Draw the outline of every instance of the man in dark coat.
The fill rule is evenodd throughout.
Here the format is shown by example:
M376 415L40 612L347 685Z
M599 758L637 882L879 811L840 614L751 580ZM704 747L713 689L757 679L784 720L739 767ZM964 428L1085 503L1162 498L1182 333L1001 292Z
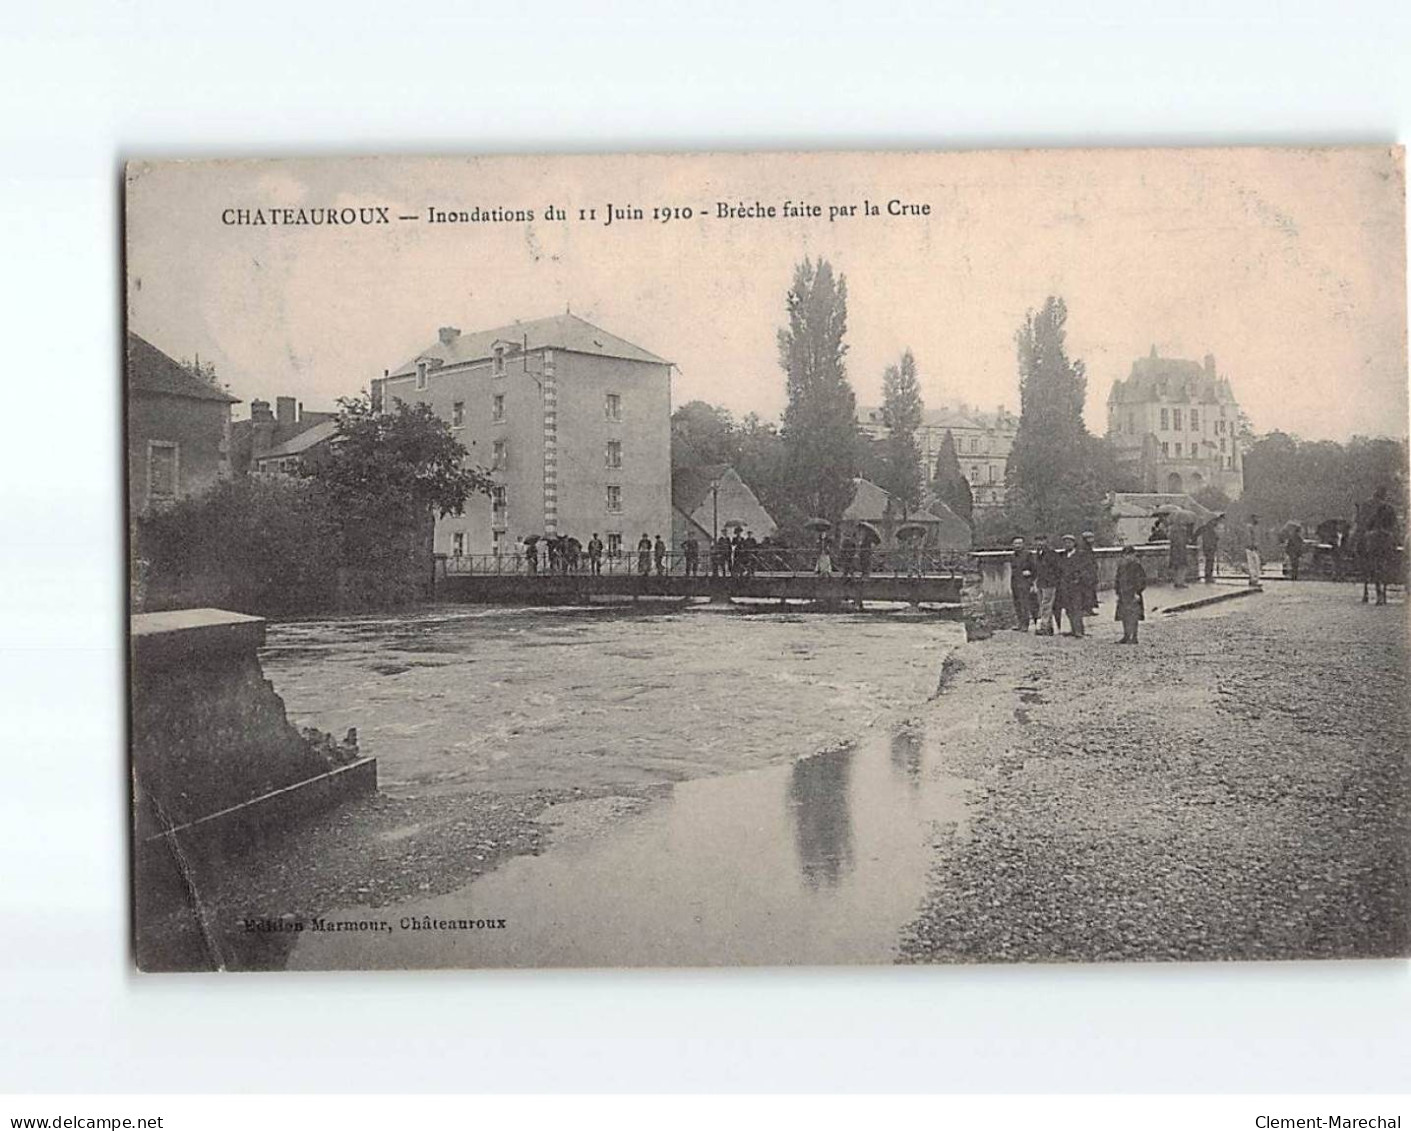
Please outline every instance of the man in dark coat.
M667 548L662 537L659 533L655 538L654 547L653 546L656 572L659 577L665 575L666 571Z
M1135 645L1138 641L1138 624L1144 617L1143 593L1146 583L1146 574L1133 546L1128 545L1123 548L1116 575L1115 585L1117 601L1116 618L1123 624L1123 636L1119 643Z
M650 570L653 545L649 536L644 531L637 545L638 569L638 574L643 577L649 576Z
M1056 600L1063 569L1063 558L1059 551L1049 546L1047 535L1038 535L1036 539L1035 571L1034 578L1039 600L1036 635L1054 635L1058 614L1055 608Z
M1015 616L1014 631L1027 632L1031 619L1036 619L1037 609L1034 588L1035 562L1034 554L1028 549L1024 537L1014 537L1012 544L1012 552L1010 562L1010 588Z
M743 554L743 571L746 576L753 577L757 568L757 560L759 544L752 531L747 531L741 547Z
M682 545L684 558L685 572L686 576L693 577L697 575L698 567L699 545L693 533L688 533Z
M1304 542L1301 529L1298 525L1292 525L1288 528L1285 538L1285 548L1289 564L1289 572L1290 580L1299 580L1301 559L1304 551Z
M712 577L723 577L728 575L730 559L730 544L727 535L722 533L717 538L712 547L711 556Z
M1187 587L1186 577L1189 564L1189 546L1192 532L1189 522L1179 520L1177 516L1172 515L1167 518L1166 526L1169 536L1169 565L1173 582L1173 587L1178 589Z
M604 545L597 532L594 531L587 548L590 570L593 575L600 575Z
M1223 519L1223 515L1217 515L1200 526L1196 533L1204 564L1204 583L1213 585L1215 578L1215 561L1219 543L1219 525Z

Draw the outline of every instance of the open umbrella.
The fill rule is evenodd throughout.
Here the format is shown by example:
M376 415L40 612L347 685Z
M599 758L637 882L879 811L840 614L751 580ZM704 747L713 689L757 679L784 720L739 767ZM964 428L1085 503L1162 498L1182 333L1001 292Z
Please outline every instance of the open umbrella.
M855 526L862 542L879 543L882 541L882 536L876 527L868 521L856 521Z
M531 534L524 536L523 541L525 545L535 545L541 538L541 536L534 534Z
M1163 504L1153 509L1152 514L1156 516L1162 516L1166 518L1168 526L1186 525L1193 528L1201 524L1201 518L1189 509L1172 504Z
M924 537L927 528L924 524L913 522L900 524L895 533L898 540L908 541Z
M829 520L819 517L814 517L807 520L804 525L805 529L810 531L822 533L831 529L832 524Z

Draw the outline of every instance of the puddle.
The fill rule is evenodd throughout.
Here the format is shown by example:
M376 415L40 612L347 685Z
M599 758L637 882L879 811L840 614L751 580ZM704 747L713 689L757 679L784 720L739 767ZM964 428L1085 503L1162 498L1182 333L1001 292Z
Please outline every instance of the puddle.
M676 784L664 801L626 806L603 819L609 805L601 800L554 807L543 819L561 825L545 855L517 857L457 892L373 911L361 907L328 914L327 919L381 918L393 928L387 932L302 934L290 960L290 968L342 968L890 963L902 928L918 912L936 839L966 835L965 780L946 776L936 748L919 726L874 732L857 745L843 746L782 766ZM424 919L505 921L504 930L406 930L401 922Z

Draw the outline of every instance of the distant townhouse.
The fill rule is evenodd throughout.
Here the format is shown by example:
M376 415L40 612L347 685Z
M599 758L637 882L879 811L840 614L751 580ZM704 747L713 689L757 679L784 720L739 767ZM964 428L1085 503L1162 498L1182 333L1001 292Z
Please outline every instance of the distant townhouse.
M1114 382L1108 400L1108 433L1120 472L1144 491L1191 495L1208 486L1219 487L1231 500L1241 496L1243 485L1243 455L1239 433L1239 409L1228 378L1217 376L1215 358L1208 353L1202 363L1191 360L1159 357L1154 344L1148 357L1135 360L1129 377Z
M129 514L137 515L204 491L231 474L231 406L239 400L196 376L186 367L138 335L128 333L126 354L128 489Z
M328 411L305 411L302 402L291 396L278 396L273 411L268 401L258 399L251 402L251 416L247 419L234 422L232 426L232 462L236 473L294 474L302 458L318 447L329 442L336 433L337 412Z
M444 554L510 554L526 535L569 535L585 543L597 532L612 554L636 544L641 535L671 537L670 384L671 363L570 313L471 333L444 326L428 348L373 382L374 405L387 408L396 400L427 403L469 450L471 462L489 470L495 482L493 497L472 496L464 514L437 521L434 548Z
M932 478L947 430L953 434L962 474L970 485L976 509L1003 506L1007 462L1018 428L1019 418L1001 405L992 414L962 404L925 410L917 439L924 463L926 480ZM883 439L888 433L881 407L869 407L859 410L859 427L872 439Z

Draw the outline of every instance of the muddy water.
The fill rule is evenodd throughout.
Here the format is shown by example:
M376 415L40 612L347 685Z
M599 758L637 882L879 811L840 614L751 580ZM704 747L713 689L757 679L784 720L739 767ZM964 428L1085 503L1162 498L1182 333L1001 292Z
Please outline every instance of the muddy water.
M271 625L262 662L292 721L342 735L356 727L363 752L377 757L381 789L401 796L451 795L468 790L507 792L652 786L752 770L838 745L923 703L934 692L943 657L964 635L959 624L881 614L807 615L770 612L716 615L699 610L645 614L624 610L478 610L460 606L411 616Z
M291 957L290 968L339 968L884 963L893 960L900 929L915 916L924 893L932 842L966 835L966 781L947 775L939 745L918 721L900 727L875 729L863 739L782 765L676 784L665 799L650 803L611 798L554 807L545 816L555 827L547 854L519 857L456 893L381 909L354 908L328 914L328 920L381 918L393 928L387 933L303 933ZM413 930L409 924L426 920L505 920L503 930Z

